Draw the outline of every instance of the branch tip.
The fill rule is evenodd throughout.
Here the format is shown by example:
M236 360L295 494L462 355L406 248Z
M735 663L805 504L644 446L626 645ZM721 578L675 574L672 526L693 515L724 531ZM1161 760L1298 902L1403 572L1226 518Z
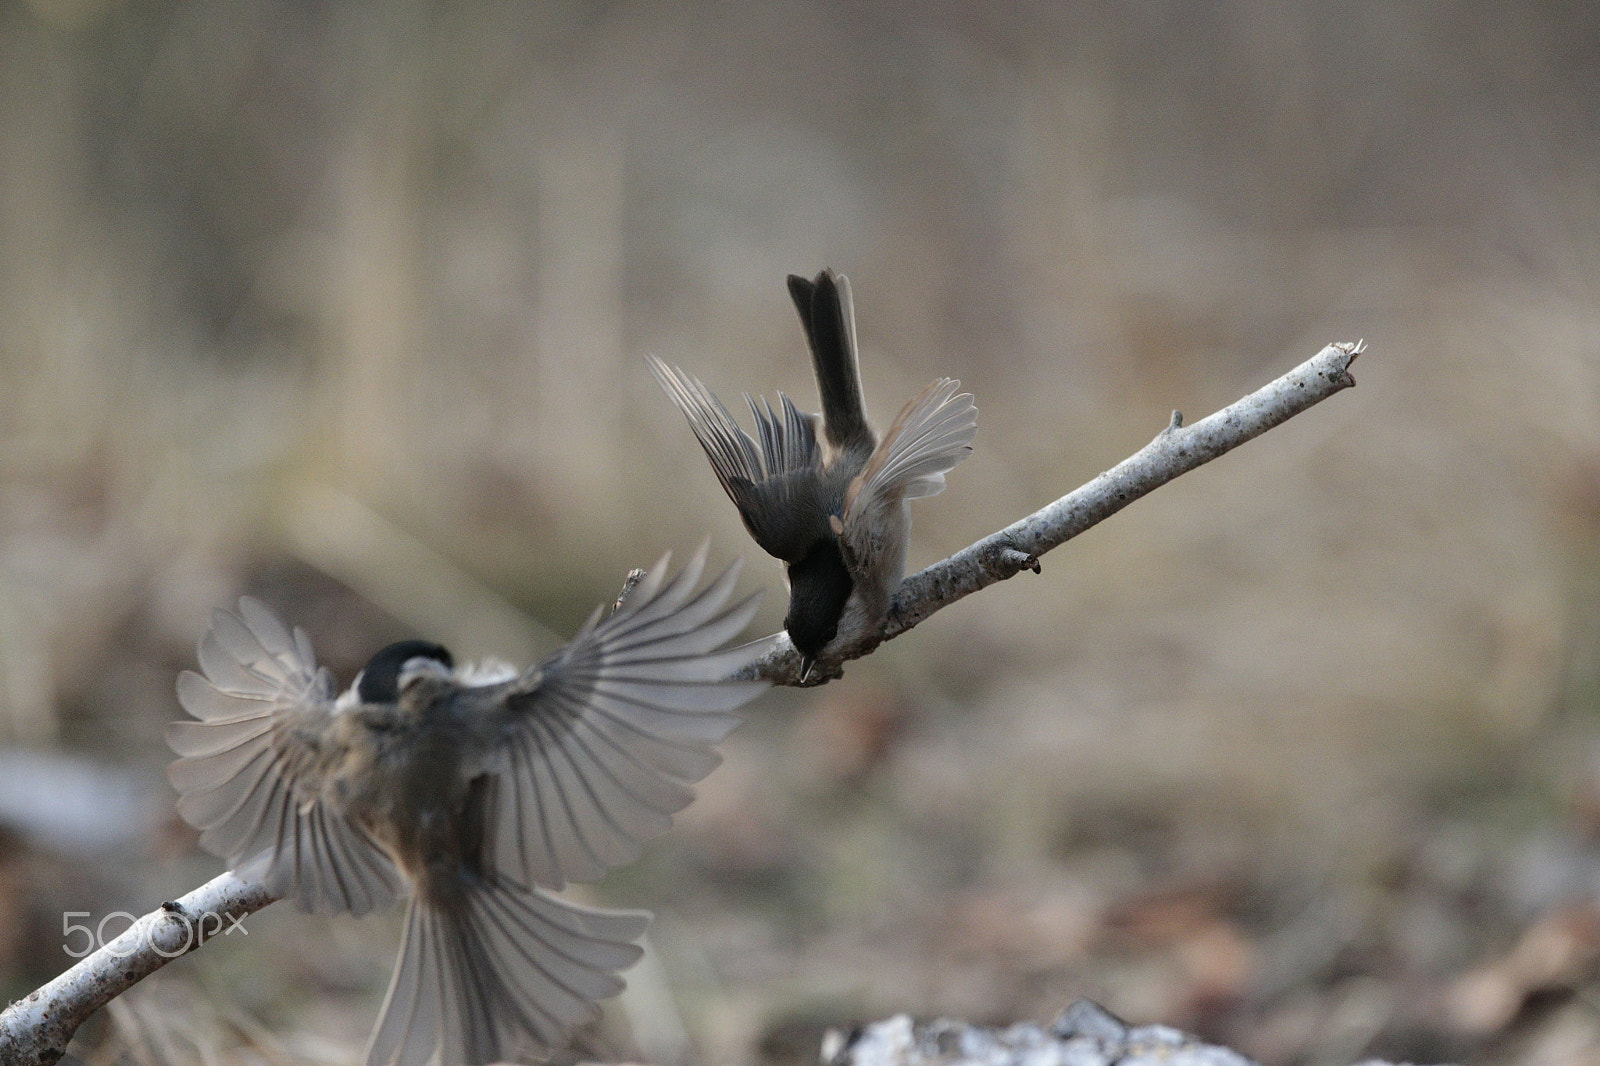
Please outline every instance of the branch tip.
M626 575L623 586L610 609L613 614L621 608L629 596L644 577L646 573L642 568L632 568Z
M1367 350L1366 341L1362 339L1355 342L1333 342L1329 347L1343 354L1345 358L1342 364L1335 369L1333 376L1334 380L1339 384L1346 387L1353 387L1356 383L1349 371L1351 367L1360 355L1364 354Z

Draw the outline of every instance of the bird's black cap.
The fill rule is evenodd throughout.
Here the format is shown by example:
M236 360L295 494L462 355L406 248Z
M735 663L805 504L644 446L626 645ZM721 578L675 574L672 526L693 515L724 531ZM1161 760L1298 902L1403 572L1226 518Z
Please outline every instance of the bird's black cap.
M373 655L361 673L357 686L357 695L364 704L394 703L399 697L398 683L401 670L406 662L418 658L429 658L439 661L447 668L453 668L454 660L450 652L440 644L419 640L407 640L390 644Z

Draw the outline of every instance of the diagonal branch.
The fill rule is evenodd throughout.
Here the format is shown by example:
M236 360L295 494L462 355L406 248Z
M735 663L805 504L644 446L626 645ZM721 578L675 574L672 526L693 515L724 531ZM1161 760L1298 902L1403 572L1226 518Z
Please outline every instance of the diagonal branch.
M1349 367L1365 349L1364 342L1331 344L1295 369L1231 405L1187 427L1176 410L1170 423L1148 445L1076 490L1032 514L905 579L896 593L883 633L815 666L808 684L820 684L840 675L843 662L869 654L882 642L897 637L955 601L1027 569L1040 573L1039 557L1173 479L1241 445L1355 383ZM800 686L800 657L784 634L775 634L773 650L736 676L765 678L779 685Z
M0 1062L12 1066L48 1066L59 1061L74 1032L95 1011L173 959L189 953L214 936L245 932L241 920L275 900L260 886L226 872L184 896L141 917L131 927L28 996L11 1004L0 1016ZM91 931L80 925L71 928L71 932Z
M1180 414L1143 449L1063 498L906 579L898 589L884 632L813 670L812 685L839 675L842 662L869 654L880 642L897 637L949 604L1027 569L1039 572L1039 557L1176 477L1227 452L1355 383L1348 369L1365 347L1347 343L1332 345L1281 378L1192 426L1183 427ZM59 1061L72 1034L89 1015L174 958L194 950L212 936L240 929L238 921L273 901L263 888L227 873L140 919L130 929L0 1014L0 1063L48 1066ZM783 633L772 636L773 650L737 676L767 678L776 684L799 685L799 657ZM631 573L618 602L627 596L636 580Z

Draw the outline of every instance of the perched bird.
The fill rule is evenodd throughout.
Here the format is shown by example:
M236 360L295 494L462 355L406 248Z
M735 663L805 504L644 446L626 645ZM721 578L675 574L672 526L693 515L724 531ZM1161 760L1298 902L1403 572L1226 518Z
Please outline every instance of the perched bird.
M763 653L765 642L725 648L753 617L756 596L730 603L739 564L696 591L705 564L705 548L669 580L665 556L606 618L597 610L569 645L523 671L498 663L461 667L441 645L411 639L377 651L347 691L337 694L329 671L317 666L306 634L288 631L259 601L243 599L237 615L218 610L198 650L204 676L186 671L177 682L180 702L195 719L168 727L179 812L238 874L311 912L363 914L410 892L399 960L366 1056L369 1066L524 1062L562 1046L573 1028L598 1016L597 1002L622 989L617 972L635 962L648 914L579 907L541 890L599 878L607 868L630 861L693 797L692 787L720 761L714 747L738 723L733 711L760 693L766 683L722 680Z
M959 381L941 377L905 405L881 441L869 426L863 406L853 305L848 279L825 269L813 280L791 275L787 282L811 351L822 408L820 416L804 414L780 391L777 409L746 394L760 443L744 430L700 380L650 355L649 364L662 387L682 411L758 546L787 564L790 598L785 627L802 660L802 680L829 650L873 638L885 622L891 598L904 575L910 525L908 500L937 494L945 488L945 474L970 452L978 414L971 395L957 392Z

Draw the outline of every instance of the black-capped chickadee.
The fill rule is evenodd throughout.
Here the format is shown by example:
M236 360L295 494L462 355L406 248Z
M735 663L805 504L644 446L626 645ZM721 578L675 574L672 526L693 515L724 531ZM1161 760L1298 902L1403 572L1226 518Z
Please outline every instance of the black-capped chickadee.
M745 432L701 381L651 355L648 362L661 385L682 411L757 545L786 563L791 598L784 628L802 657L802 680L828 651L872 639L883 627L894 591L904 576L910 525L908 500L942 492L946 473L970 452L978 414L971 395L957 392L959 382L945 377L933 382L903 408L881 441L869 426L863 407L853 306L848 279L825 269L813 280L791 275L787 281L811 350L822 408L819 446L817 416L802 414L788 396L778 393L778 408L746 395L760 442Z
M630 861L693 797L692 787L720 761L714 746L738 723L733 711L763 690L765 683L722 680L760 655L766 643L725 647L750 622L757 596L730 603L739 564L698 590L705 548L670 580L664 557L607 618L598 609L569 645L524 671L495 663L460 667L440 645L408 640L380 650L342 695L298 628L292 634L261 603L244 598L237 616L219 610L198 649L204 676L186 671L177 682L180 702L197 721L175 722L167 739L180 758L169 768L184 819L203 830L201 842L242 876L312 912L363 914L410 891L400 957L366 1057L370 1066L523 1062L562 1046L574 1027L597 1016L596 1002L622 989L617 972L637 960L648 914L580 907L540 890L599 878L607 868Z

